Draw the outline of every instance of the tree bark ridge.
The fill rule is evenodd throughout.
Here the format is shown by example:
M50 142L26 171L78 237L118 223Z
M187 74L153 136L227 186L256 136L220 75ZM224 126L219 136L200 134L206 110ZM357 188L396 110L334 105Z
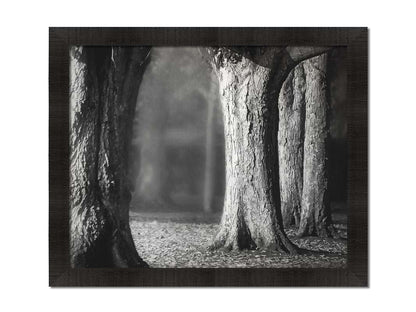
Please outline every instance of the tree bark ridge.
M71 62L70 93L71 122L70 157L70 226L71 230L70 253L72 267L122 267L147 266L136 252L129 226L130 183L128 179L128 152L130 145L133 120L138 90L145 67L150 48L88 47L72 47L70 52Z
M304 134L305 112L305 79L303 65L302 63L296 66L289 75L283 85L279 95L279 129L278 133L280 182L283 224L286 227L293 225L299 226L303 184L303 152Z
M326 75L327 55L324 54L313 58L304 62L304 66L306 75L306 113L305 134L304 151L304 169L303 186L301 218L298 233L299 236L316 235L323 237L327 237L332 235L331 217L329 209L327 167L327 158L328 122L328 112L327 89Z
M213 248L223 247L227 249L261 248L274 249L290 253L297 253L297 248L289 240L283 230L280 209L279 174L277 154L277 128L278 120L277 97L282 82L281 75L277 75L274 70L259 65L248 59L231 51L227 51L222 55L217 56L228 60L217 63L217 73L219 80L220 95L224 116L226 167L226 185L223 214L220 229L214 241Z

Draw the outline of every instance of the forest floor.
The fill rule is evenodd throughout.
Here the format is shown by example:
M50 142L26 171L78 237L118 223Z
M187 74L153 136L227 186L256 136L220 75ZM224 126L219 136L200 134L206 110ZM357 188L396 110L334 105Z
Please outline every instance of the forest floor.
M216 214L209 215L189 212L180 213L166 212L157 213L145 212L130 212L130 224L135 244L139 254L152 268L187 268L191 267L204 268L214 268L227 267L244 268L253 267L260 268L264 267L283 268L338 268L346 266L347 254L347 231L345 222L334 223L334 226L340 238L336 239L325 239L313 237L296 238L294 229L285 230L289 237L295 244L304 249L314 251L310 254L289 256L278 252L257 250L234 251L214 250L208 249L218 229L220 215Z

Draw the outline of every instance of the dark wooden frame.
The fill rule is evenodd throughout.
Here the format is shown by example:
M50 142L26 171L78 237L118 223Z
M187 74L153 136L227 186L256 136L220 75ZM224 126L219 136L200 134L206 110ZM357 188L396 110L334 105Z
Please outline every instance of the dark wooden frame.
M55 286L368 286L368 28L363 28L49 28L49 231L49 286ZM347 46L348 74L348 204L350 208L348 223L348 257L346 269L178 269L71 269L69 262L69 49L70 45L117 45L186 46L259 45L280 46L285 45L318 46Z

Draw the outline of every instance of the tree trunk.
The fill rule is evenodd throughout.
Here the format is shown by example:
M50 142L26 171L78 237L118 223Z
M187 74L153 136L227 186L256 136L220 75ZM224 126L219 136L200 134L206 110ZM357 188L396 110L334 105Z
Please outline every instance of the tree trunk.
M73 47L70 52L71 62L70 93L71 130L70 147L70 227L71 231L70 244L71 267L130 267L147 266L138 255L130 232L129 221L130 184L127 177L129 152L133 120L137 96L150 48Z
M223 247L227 249L258 248L270 248L289 253L298 253L298 248L290 242L284 231L280 206L280 195L277 132L278 128L278 96L282 85L287 76L296 65L306 59L326 52L329 48L323 47L223 47L208 49L211 61L216 68L224 117L226 178L226 185L223 214L219 230L212 247Z
M298 234L299 236L316 235L323 237L327 237L331 235L331 218L329 208L327 186L327 159L326 148L328 137L328 112L327 89L326 75L327 55L325 54L311 59L304 62L304 67L306 75L306 114L305 131L304 154L304 166L303 189L301 219Z
M302 196L303 176L303 151L304 133L305 111L305 80L303 64L301 63L294 68L285 81L279 95L279 128L278 132L279 152L280 186L283 223L285 227L293 225L299 226Z
M263 248L279 250L285 252L296 253L297 249L290 241L283 230L280 208L279 173L277 152L278 100L278 92L283 80L274 70L259 65L247 58L229 50L225 50L217 55L221 60L217 62L217 72L224 119L226 167L226 186L224 204L224 209L219 231L212 246L216 248L223 247L227 249Z

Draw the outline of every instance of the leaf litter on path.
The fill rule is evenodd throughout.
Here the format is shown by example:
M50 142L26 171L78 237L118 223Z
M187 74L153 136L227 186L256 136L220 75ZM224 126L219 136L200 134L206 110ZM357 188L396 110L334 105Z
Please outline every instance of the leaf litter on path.
M208 249L218 229L219 225L211 223L191 223L181 222L175 219L174 222L167 220L161 222L141 218L139 214L135 214L130 221L130 225L134 241L139 254L151 267L158 268L222 268L226 267L251 268L341 268L346 266L347 256L347 241L343 239L325 239L313 237L296 238L294 229L287 230L287 234L292 241L301 248L316 252L311 254L299 255L283 255L278 252L258 250L246 250L235 252L229 252L222 250L212 250Z

